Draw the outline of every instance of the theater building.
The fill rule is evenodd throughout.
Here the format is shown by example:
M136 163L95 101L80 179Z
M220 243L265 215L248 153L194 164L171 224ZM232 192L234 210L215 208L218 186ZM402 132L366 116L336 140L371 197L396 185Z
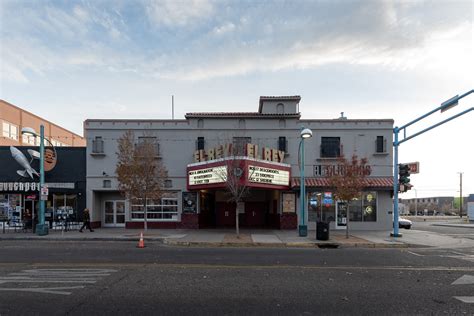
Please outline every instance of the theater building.
M138 144L145 136L156 142L156 159L161 159L168 171L168 178L165 183L166 193L161 200L148 201L147 212L148 227L165 228L207 228L234 227L236 211L241 227L277 229L296 229L298 224L299 206L300 171L298 161L301 126L312 129L313 137L305 140L305 179L307 196L304 213L310 229L314 229L317 220L329 221L332 229L345 228L348 220L352 229L390 229L392 221L392 140L393 120L389 119L302 119L299 108L300 96L260 97L257 112L210 112L188 113L181 120L135 119L89 119L84 122L85 137L87 141L87 202L95 226L136 228L143 227L144 206L130 204L120 193L115 170L117 162L118 139L128 130L133 131ZM362 195L351 203L349 215L346 205L335 200L328 182L327 173L332 170L338 172L337 158L342 155L350 157L354 154L367 158L369 162L367 184ZM239 177L240 183L248 187L248 193L238 205L229 202L229 180L225 177L231 172Z

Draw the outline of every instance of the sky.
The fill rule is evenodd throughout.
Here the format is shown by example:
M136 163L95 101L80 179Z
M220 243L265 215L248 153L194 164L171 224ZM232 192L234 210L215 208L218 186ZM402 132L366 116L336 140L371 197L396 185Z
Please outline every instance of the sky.
M400 1L345 1L183 0L122 0L66 1L0 0L0 98L82 135L83 120L90 118L171 118L171 95L175 101L175 118L183 118L186 112L215 111L257 111L260 95L301 95L300 110L304 119L330 119L339 117L341 112L350 119L394 119L397 126L401 126L438 107L443 101L474 88L474 47L473 1L416 0ZM415 189L399 197L459 196L459 172L463 172L463 195L474 194L474 110L467 114L402 144L400 148L400 162L420 162L420 174L410 176ZM443 113L438 112L407 129L407 136L474 106L474 93L459 101L459 106Z

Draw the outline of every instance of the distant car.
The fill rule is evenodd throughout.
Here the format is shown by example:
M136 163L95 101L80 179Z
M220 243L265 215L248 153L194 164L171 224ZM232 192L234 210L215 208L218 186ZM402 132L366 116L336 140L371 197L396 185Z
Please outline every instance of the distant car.
M412 225L412 221L410 221L410 220L399 217L398 221L399 223L399 228L401 228L410 229Z

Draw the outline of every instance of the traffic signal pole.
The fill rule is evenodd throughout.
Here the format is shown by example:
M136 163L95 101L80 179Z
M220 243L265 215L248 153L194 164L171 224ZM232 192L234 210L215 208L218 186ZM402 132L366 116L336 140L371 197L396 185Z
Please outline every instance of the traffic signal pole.
M399 215L398 206L398 190L399 192L398 181L399 168L398 159L398 149L399 145L434 128L450 121L469 112L474 110L474 106L449 118L422 130L408 137L406 135L406 128L436 112L439 111L443 112L457 105L459 100L472 93L474 93L474 89L465 93L460 96L458 95L444 102L438 107L435 109L400 127L396 127L393 129L394 137L393 148L394 146L394 156L393 177L394 181L393 186L394 191L393 200L394 198L393 207L394 226L391 236L396 237L403 237L399 232L399 226L398 219ZM399 141L399 134L403 129L403 139Z
M394 200L393 223L393 233L391 233L392 238L393 237L401 237L401 234L399 234L399 227L398 200L398 148L399 144L398 137L399 130L397 126L394 129L394 144L393 142L394 150L394 177L393 181L394 193Z

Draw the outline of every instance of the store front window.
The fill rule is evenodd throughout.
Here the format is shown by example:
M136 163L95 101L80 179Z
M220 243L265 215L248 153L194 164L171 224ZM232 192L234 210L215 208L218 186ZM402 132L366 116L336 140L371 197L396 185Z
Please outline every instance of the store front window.
M375 222L377 219L376 213L377 197L377 193L373 191L363 192L359 198L355 199L349 203L350 207L349 212L349 220L355 222Z
M53 214L52 214L54 222L63 221L66 217L68 221L77 221L77 194L53 194Z
M329 222L334 221L335 217L335 204L333 198L332 192L324 191L318 191L314 192L308 192L308 220L311 222L315 222L320 221Z
M178 193L169 193L161 199L147 199L147 219L152 221L169 220L177 220L178 212ZM136 199L132 201L131 208L131 220L144 220L144 206L142 202L141 204L142 199Z
M336 212L336 210L332 192L317 191L308 193L308 219L310 222L325 221L325 222L334 221ZM359 198L355 199L349 203L349 221L358 222L375 222L377 219L377 192L373 191L365 191ZM338 217L340 217L340 223L345 225L345 221L341 220L346 216L345 214L346 208L344 203L338 202Z

